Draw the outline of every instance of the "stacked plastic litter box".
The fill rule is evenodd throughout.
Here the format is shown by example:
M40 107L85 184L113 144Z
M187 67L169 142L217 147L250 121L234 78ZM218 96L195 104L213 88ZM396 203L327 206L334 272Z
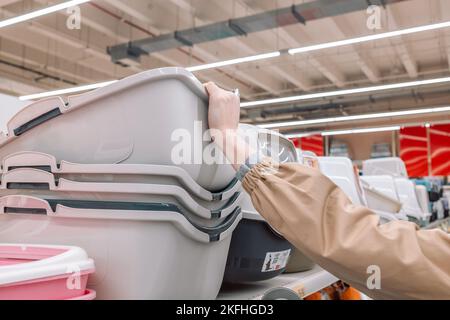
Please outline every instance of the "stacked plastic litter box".
M16 114L8 123L8 132L0 138L0 158L2 162L2 175L0 187L0 243L77 246L84 249L96 264L95 274L90 277L88 287L95 290L99 299L215 299L221 285L232 234L241 219L240 205L243 195L240 184L234 180L235 173L229 165L201 161L203 151L209 148L210 140L202 136L207 128L207 96L201 84L189 72L179 68L164 68L141 73L92 92L63 99L58 97L35 102Z

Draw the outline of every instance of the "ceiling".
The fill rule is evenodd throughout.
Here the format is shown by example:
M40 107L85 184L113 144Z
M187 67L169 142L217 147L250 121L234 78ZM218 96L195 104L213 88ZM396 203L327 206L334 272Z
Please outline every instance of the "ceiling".
M368 16L365 10L288 26L231 38L157 52L142 57L140 65L126 67L112 63L106 48L122 43L254 14L309 1L275 0L95 0L81 6L81 29L71 31L66 25L68 14L63 11L9 27L0 29L0 91L16 95L22 95L121 78L149 69L167 66L190 66L273 51L372 34L366 25ZM270 59L196 72L196 76L202 81L214 81L226 88L239 88L243 100L254 100L315 92L450 76L450 28L393 38L292 56L286 55ZM293 104L273 105L242 110L242 119L246 122L260 123L298 119L306 119L411 108L446 105L450 103L450 83L433 86L363 95L311 100ZM381 12L381 29L377 32L384 32L450 20L450 0L409 0L387 6ZM61 2L42 0L0 0L0 15L3 19ZM400 121L450 120L449 114L430 117L411 117ZM338 126L329 124L311 127L311 130L360 125L353 123L346 123ZM372 125L393 121L385 120L363 124Z

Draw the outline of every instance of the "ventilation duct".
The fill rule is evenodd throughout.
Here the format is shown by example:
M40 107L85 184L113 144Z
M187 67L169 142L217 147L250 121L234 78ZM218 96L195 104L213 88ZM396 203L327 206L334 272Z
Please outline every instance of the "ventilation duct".
M196 44L233 37L246 35L252 33L295 24L300 23L305 24L309 21L336 16L348 13L367 9L368 5L384 5L405 1L407 0L317 0L314 1L291 6L244 17L215 23L199 27L174 32L114 46L108 48L108 52L111 56L113 62L125 65L137 64L141 61L139 59L142 54L149 54L153 53L185 46L192 46Z

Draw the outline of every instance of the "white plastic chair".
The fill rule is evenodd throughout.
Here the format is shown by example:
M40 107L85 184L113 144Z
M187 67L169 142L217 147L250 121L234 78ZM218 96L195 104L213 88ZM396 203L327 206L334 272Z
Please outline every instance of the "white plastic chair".
M402 210L404 213L416 218L420 221L427 221L431 215L428 211L423 211L418 202L415 190L415 184L407 178L398 177L394 179L395 183L397 192L400 200L403 204Z

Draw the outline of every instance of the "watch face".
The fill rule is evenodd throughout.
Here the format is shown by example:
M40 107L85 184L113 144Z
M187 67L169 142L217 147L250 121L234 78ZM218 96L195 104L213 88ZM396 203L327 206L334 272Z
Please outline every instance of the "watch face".
M252 125L240 124L239 128L239 132L246 142L253 146L255 145L259 155L270 157L275 161L280 163L293 162L298 162L297 150L295 148L294 144L288 139L282 135L274 131L262 129Z
M274 134L266 133L260 134L258 139L259 147L260 152L265 155L270 157L276 161L280 163L297 162L297 152L295 148L291 142L287 139L282 136Z

